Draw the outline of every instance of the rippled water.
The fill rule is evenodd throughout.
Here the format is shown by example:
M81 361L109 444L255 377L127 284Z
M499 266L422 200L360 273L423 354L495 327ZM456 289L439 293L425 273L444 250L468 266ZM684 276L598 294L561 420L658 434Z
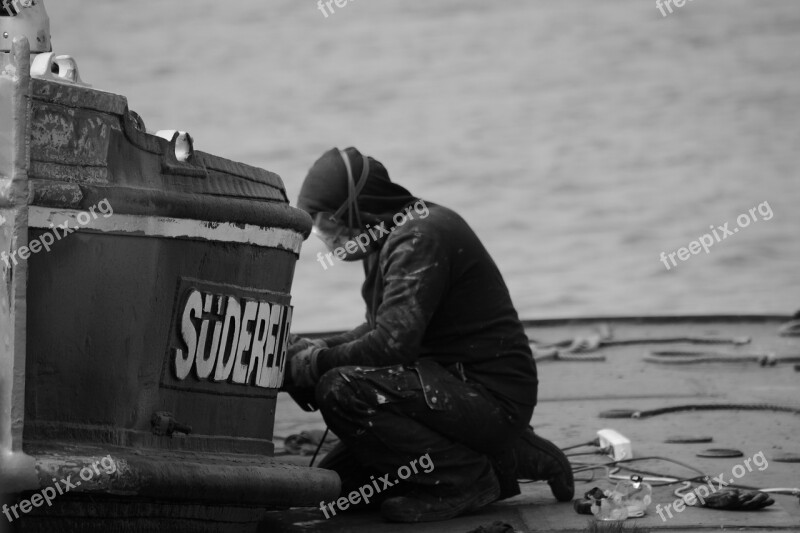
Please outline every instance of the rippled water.
M800 179L800 3L795 0L706 0L689 3L664 19L651 2L568 0L532 1L420 0L352 2L325 19L312 0L167 1L49 0L55 50L77 57L83 79L99 88L125 94L151 129L187 129L200 149L279 172L294 202L306 169L327 147L355 145L384 162L394 179L421 196L456 209L470 222L496 258L523 317L720 312L790 312L800 307ZM295 330L346 328L362 318L359 265L338 264L325 272L313 257L324 248L312 237L302 253L294 285ZM659 259L660 252L671 252L766 200L775 214L770 221L759 221L667 272Z

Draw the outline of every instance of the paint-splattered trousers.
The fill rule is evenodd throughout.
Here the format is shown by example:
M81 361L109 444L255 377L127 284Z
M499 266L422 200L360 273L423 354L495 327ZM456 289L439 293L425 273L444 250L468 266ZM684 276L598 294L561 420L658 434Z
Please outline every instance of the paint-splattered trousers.
M433 485L455 491L474 482L492 465L501 483L502 498L519 494L511 450L513 443L528 425L534 407L499 400L480 384L466 380L456 369L448 370L435 362L422 359L411 366L396 366L376 368L350 366L334 368L323 375L316 389L317 404L327 425L342 441L318 466L336 471L342 479L342 494L346 494L388 473L390 481L398 481L393 492ZM410 476L401 482L397 475L398 470L427 453L433 466L427 473L418 468L402 471Z

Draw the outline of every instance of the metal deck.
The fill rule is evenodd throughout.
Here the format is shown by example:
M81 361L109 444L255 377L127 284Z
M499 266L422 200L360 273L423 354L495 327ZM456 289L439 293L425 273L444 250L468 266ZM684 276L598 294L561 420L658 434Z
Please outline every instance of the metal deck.
M672 413L644 419L600 419L597 414L607 409L644 409L696 403L768 403L800 407L800 375L790 363L766 368L754 363L720 363L685 365L661 365L643 361L644 352L654 349L699 350L736 353L773 352L779 355L800 355L800 337L779 337L777 328L790 318L786 316L692 316L688 317L615 318L527 321L528 335L542 342L553 342L589 332L600 323L610 325L615 339L674 336L752 337L746 345L640 344L602 348L595 353L607 356L606 362L539 362L540 384L539 402L531 422L539 433L562 447L588 441L602 428L614 428L632 440L634 456L665 456L693 465L714 477L723 472L728 480L732 467L762 451L769 462L763 472L755 468L736 481L740 484L761 487L797 487L800 483L800 464L775 462L776 455L799 452L800 416L768 411L724 411ZM556 503L544 482L523 485L523 495L492 505L478 513L445 522L413 525L389 524L374 512L355 512L326 519L317 508L270 513L261 531L384 532L466 532L499 519L524 532L582 532L591 518L574 513L571 504ZM691 507L664 521L655 513L655 505L674 502L673 487L654 488L653 501L645 517L625 522L658 531L800 531L800 500L792 496L774 496L776 504L758 512L733 512ZM318 414L301 412L286 395L280 395L275 434L285 436L303 429L324 427ZM699 458L695 452L712 447L739 448L745 456L734 459ZM709 444L666 444L666 436L702 433L715 439ZM639 464L641 468L678 476L692 474L676 466L656 461ZM576 482L576 496L593 487L612 488L616 481L610 482L600 470L594 482Z

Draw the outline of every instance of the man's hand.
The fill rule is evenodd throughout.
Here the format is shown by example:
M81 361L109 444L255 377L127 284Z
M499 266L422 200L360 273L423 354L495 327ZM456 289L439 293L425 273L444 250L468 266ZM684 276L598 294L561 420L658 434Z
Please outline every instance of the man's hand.
M281 389L289 394L292 398L304 411L311 412L318 410L315 400L314 386L318 380L317 371L315 363L316 355L310 352L328 347L326 343L320 339L311 339L303 338L290 334L286 365L287 367L284 383Z
M314 387L319 379L319 374L316 363L317 357L322 347L310 344L291 355L288 362L291 382L294 387Z
M327 345L323 339L311 339L297 336L292 334L289 338L289 343L288 354L289 358L311 346L315 346L321 348L327 348Z

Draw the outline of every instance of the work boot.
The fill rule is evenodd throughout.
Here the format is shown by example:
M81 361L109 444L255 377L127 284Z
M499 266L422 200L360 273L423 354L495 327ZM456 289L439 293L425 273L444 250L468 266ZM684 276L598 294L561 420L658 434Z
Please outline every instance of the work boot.
M497 478L490 465L481 477L475 482L455 490L432 486L422 487L412 490L408 494L387 499L381 506L382 515L389 521L407 523L446 520L483 507L497 500L500 495L500 487Z
M531 480L546 480L551 488L552 493L557 500L563 502L571 501L574 496L574 483L572 469L568 459L562 451L551 442L536 435L530 426L517 441L514 446L514 451L517 467L517 478Z

